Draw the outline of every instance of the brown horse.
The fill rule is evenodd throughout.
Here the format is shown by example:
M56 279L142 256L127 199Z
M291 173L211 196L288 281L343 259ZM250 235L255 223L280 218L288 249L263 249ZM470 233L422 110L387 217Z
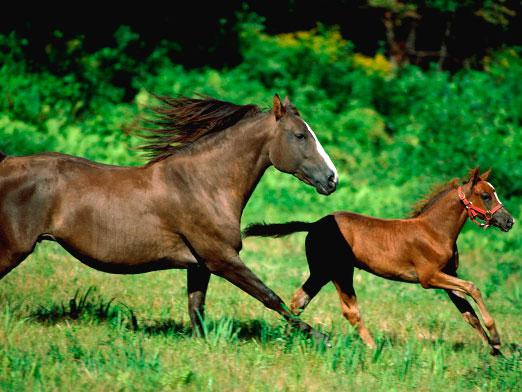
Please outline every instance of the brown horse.
M0 279L24 260L41 240L56 241L80 261L98 270L112 273L129 274L175 268L188 269L188 293L190 318L194 328L198 330L203 315L205 296L211 273L223 277L283 316L301 330L315 334L311 327L291 314L280 298L261 281L238 257L241 247L240 220L244 207L266 169L272 165L283 172L292 174L327 196L335 190L338 180L335 168L311 129L287 98L283 104L276 94L273 101L273 109L265 112L253 105L241 106L213 99L163 98L152 128L144 131L148 142L144 147L153 160L143 167L121 167L95 163L85 159L57 153L46 153L22 157L0 156Z
M500 202L492 185L487 181L489 171L480 176L478 169L474 169L469 180L460 187L457 179L437 189L430 197L426 198L410 219L384 220L348 212L337 212L324 217L315 223L295 222L280 224L253 224L244 231L245 236L282 236L301 231L309 232L306 238L306 253L310 271L310 277L294 295L291 304L291 311L298 316L324 285L330 281L334 283L340 297L343 314L358 331L363 341L370 347L374 347L375 343L369 331L365 327L358 308L353 282L354 266L385 278L404 282L419 283L425 288L440 288L445 290L464 318L490 346L493 354L499 353L500 339L493 319L487 310L478 288L471 282L457 278L458 256L456 240L468 216L476 223L486 228L491 224L506 232L514 225L514 219ZM476 314L464 295L470 295L477 304L490 336L484 331ZM483 219L485 223L478 223L477 218Z

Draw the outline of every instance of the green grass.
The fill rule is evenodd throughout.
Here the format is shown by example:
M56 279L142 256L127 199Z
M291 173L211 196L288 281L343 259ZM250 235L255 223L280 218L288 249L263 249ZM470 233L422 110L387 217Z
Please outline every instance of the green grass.
M520 388L522 350L519 344L522 336L518 228L505 235L495 229L484 232L469 224L460 240L462 276L479 284L501 333L504 357L493 357L442 292L384 280L360 271L356 272L355 283L363 318L379 344L376 350L367 349L341 314L338 298L332 284L326 286L303 314L303 319L332 336L332 348L314 343L295 333L290 333L277 315L222 279L213 276L208 293L206 339L191 337L187 313L185 271L166 271L130 276L111 275L95 271L76 261L55 243L41 243L32 256L0 282L0 389L8 391L23 390L183 390L294 391L359 390L386 391L414 389L424 391L438 390L511 391ZM365 188L342 187L335 198L318 197L295 179L288 178L281 182L277 174L270 173L254 196L244 221L261 220L314 219L331 210L348 207L363 212L378 213L410 193L407 186L395 193L385 188L374 192L372 206L365 206ZM242 259L287 302L308 274L303 251L304 234L282 239L246 239ZM290 204L274 195L270 187L276 183L285 189L299 188L309 208ZM398 216L406 209L404 201L397 210Z

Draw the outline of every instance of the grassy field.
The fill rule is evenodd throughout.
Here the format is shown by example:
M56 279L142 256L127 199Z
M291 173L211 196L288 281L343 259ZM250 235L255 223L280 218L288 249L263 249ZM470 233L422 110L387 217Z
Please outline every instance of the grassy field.
M510 391L520 389L522 349L520 266L518 226L506 235L495 229L484 232L469 224L460 239L462 276L478 284L497 323L503 342L503 357L493 357L442 292L383 280L358 270L355 278L362 314L378 343L376 351L367 349L342 315L333 285L326 286L303 314L303 319L332 335L332 349L313 343L298 335L289 334L278 316L221 278L212 277L207 300L207 338L191 337L187 313L185 271L164 271L132 276L116 276L95 271L76 261L56 244L41 243L32 256L0 282L0 389L8 391L29 390L77 390L100 391L115 390L304 391L351 390L389 391L413 389L423 391L439 390ZM330 211L341 208L383 215L385 207L391 216L403 216L409 201L427 190L406 185L399 190L385 187L373 190L372 203L368 204L369 188L346 183L330 198L321 197L296 180L271 172L262 182L245 214L245 223L257 220L314 219ZM242 258L264 281L287 301L308 274L303 248L304 234L282 239L246 239ZM293 204L284 198L296 191L300 191L302 203ZM521 210L512 209L518 219Z

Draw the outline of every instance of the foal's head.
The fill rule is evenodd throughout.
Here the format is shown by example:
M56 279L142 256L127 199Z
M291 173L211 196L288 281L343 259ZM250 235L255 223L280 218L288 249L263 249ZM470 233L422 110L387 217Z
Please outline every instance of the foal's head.
M283 172L293 174L302 181L315 187L319 193L328 195L335 191L338 181L338 175L335 167L314 133L308 124L301 118L299 113L286 97L283 104L276 94L273 101L273 112L276 122L276 127L274 137L269 148L269 154L270 160L274 167Z
M489 224L497 227L506 232L510 230L514 224L515 220L508 210L502 205L492 184L488 180L490 174L490 170L482 174L480 174L478 167L472 171L470 180L469 180L471 192L469 200L472 204L482 210L486 211L486 216L478 216L482 219L486 218L487 222L489 219ZM488 218L487 214L492 212L492 213Z

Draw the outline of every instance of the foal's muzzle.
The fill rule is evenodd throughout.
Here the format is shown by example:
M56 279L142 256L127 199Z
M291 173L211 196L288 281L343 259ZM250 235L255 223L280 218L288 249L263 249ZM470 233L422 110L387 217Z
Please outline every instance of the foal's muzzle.
M491 223L495 226L499 228L503 231L506 232L510 231L513 226L514 226L515 220L504 207L499 212L493 215L491 219Z

